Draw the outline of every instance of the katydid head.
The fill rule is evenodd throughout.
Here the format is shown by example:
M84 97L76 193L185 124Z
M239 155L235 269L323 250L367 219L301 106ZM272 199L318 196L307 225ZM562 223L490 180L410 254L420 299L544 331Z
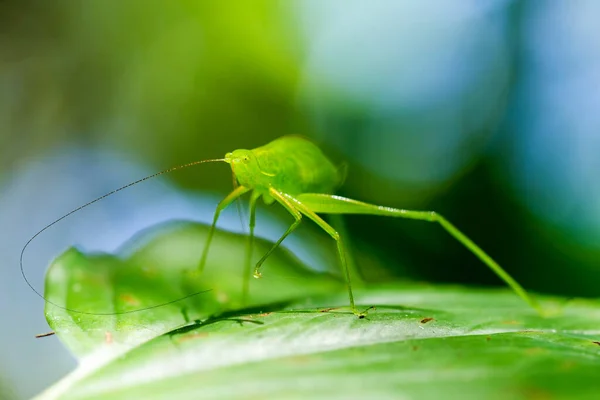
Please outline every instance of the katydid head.
M242 149L238 149L228 153L224 156L224 161L232 165L232 166L249 165L255 163L255 157L251 150Z
M250 188L262 185L263 181L267 174L262 171L259 164L258 159L254 153L250 150L242 149L238 149L225 155L224 161L230 164L233 172L239 183L242 185Z

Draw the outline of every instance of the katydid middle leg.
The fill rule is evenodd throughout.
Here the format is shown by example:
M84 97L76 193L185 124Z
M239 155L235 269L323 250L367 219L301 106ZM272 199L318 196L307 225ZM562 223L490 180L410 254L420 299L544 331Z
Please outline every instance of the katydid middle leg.
M287 211L291 213L295 220L292 224L279 239L271 248L257 263L255 267L254 274L255 279L261 277L260 269L262 265L265 261L272 253L283 241L283 240L297 228L301 221L302 215L288 199L281 193L271 188L269 194L284 207Z
M436 212L428 211L417 211L400 209L370 204L334 195L320 194L302 194L296 197L299 202L317 213L336 214L365 214L405 218L439 223L446 231L474 254L506 283L516 293L531 306L543 315L544 311L535 299L529 296L523 287L517 282L494 260L469 238L442 216Z

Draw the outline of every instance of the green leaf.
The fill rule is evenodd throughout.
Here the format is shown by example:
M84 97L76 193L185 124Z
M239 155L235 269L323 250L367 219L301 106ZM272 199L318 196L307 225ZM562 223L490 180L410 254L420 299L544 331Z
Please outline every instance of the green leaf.
M77 358L83 358L99 349L104 351L106 342L122 345L129 348L188 322L241 306L242 284L246 244L246 237L226 232L217 232L212 243L204 273L200 277L195 273L208 229L205 225L180 222L169 224L143 232L116 255L100 254L87 255L74 248L68 250L53 262L46 276L45 295L50 302L46 304L46 320ZM279 248L264 265L264 277L257 280L252 278L248 306L267 304L345 288L342 281L328 274L314 272L306 268L288 251ZM273 244L257 238L254 253L260 255L265 253ZM117 354L124 349L112 346Z
M303 268L288 252L280 251L265 265L264 280L252 280L252 305L242 309L231 306L239 301L241 263L245 246L243 237L219 232L212 253L211 262L199 282L212 290L184 302L193 321L185 324L181 303L137 313L111 317L81 316L48 305L47 319L66 345L83 358L77 370L40 396L44 399L216 398L460 398L489 399L596 398L600 384L600 305L597 301L542 299L546 307L561 305L562 314L542 319L508 290L478 290L470 288L395 283L365 287L355 292L358 304L364 307L376 306L365 319L358 319L349 311L344 286L329 276L316 274ZM132 306L130 297L123 303L123 292L136 297L138 307L184 294L189 288L181 283L184 270L195 266L206 229L189 223L155 237L127 257L87 256L72 250L61 256L48 272L47 294L69 306L124 310ZM83 278L91 294L73 293L74 277ZM135 278L143 268L152 268L156 275ZM258 243L257 255L268 249L269 243ZM268 282L269 273L280 280ZM146 285L164 285L150 290Z

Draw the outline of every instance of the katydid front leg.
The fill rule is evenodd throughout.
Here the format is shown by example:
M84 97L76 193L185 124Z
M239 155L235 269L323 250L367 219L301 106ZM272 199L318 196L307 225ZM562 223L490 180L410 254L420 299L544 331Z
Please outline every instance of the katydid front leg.
M298 227L302 219L303 214L312 220L333 238L336 242L342 269L345 275L350 303L352 312L360 318L364 317L366 313L358 312L355 306L351 283L351 279L349 270L346 259L346 254L341 237L338 232L317 215L309 208L304 205L297 199L289 194L283 193L271 188L268 193L289 212L294 216L295 221L286 231L274 245L261 259L256 265L254 275L257 278L261 277L260 268L264 262L281 243L290 234Z
M250 190L243 186L239 186L223 199L218 205L215 211L212 224L208 234L206 242L198 267L198 272L202 274L205 264L209 249L219 216L222 210L223 210L238 198Z
M246 306L249 292L249 286L251 270L251 266L254 244L254 233L256 218L256 209L257 201L260 196L260 192L253 191L250 196L249 209L250 214L249 219L249 236L247 241L246 256L246 261L243 276L242 302Z
M528 295L524 288L516 281L494 260L469 238L442 216L436 212L428 211L417 211L400 209L370 204L334 195L320 194L310 194L302 194L297 196L298 201L315 212L329 214L365 214L396 217L434 222L439 223L446 231L474 254L508 285L517 294L540 314L544 315L545 313L543 309L535 299Z

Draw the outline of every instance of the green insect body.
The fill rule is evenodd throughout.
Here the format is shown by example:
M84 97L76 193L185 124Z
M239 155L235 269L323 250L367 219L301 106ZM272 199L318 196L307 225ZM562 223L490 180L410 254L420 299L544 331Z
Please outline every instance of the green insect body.
M296 196L303 193L319 193L332 194L338 186L342 183L343 175L321 151L318 147L308 140L298 136L286 136L273 141L266 145L252 150L237 150L226 154L224 161L230 164L236 178L240 185L259 192L268 199L270 188L275 188L281 192Z
M284 136L256 149L248 150L242 149L227 153L223 160L214 160L227 162L231 167L239 186L218 204L199 264L199 272L203 270L220 212L243 194L250 192L250 231L247 248L247 255L242 289L244 302L248 295L251 266L257 200L262 196L267 205L277 201L294 217L294 221L268 252L256 263L253 275L257 278L261 277L260 269L263 263L288 235L294 231L305 216L313 221L335 240L342 270L345 276L350 306L353 313L360 317L366 315L357 310L354 300L350 276L343 239L338 232L317 214L366 214L414 219L438 223L451 235L466 247L512 288L525 301L542 314L542 308L510 275L477 245L442 216L434 212L406 210L370 204L334 195L334 191L340 186L344 178L344 170L336 167L315 144L299 136Z

